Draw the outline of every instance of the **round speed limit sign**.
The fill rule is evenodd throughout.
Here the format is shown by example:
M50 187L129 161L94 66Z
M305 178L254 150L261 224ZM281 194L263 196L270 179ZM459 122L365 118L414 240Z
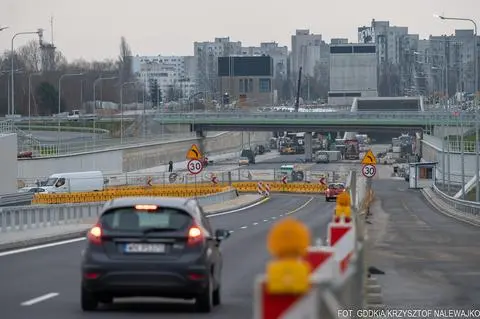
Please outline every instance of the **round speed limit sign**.
M197 160L190 160L187 165L187 168L190 173L194 175L199 174L203 169L203 165L201 161Z
M362 169L362 173L365 177L370 178L374 177L376 173L376 167L373 165L364 165Z

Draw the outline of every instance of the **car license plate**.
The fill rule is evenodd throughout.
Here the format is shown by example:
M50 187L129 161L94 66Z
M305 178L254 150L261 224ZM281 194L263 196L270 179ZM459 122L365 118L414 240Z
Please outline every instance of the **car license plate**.
M165 245L163 244L144 244L130 243L125 245L125 253L165 253Z

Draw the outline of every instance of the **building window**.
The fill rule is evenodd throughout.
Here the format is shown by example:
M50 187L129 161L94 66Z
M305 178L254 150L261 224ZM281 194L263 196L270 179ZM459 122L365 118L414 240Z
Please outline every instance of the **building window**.
M271 80L269 79L260 79L259 82L259 92L262 93L266 93L271 92Z
M248 92L251 93L253 92L253 79L249 79L248 82Z
M244 93L244 81L245 80L241 79L239 81L239 93Z

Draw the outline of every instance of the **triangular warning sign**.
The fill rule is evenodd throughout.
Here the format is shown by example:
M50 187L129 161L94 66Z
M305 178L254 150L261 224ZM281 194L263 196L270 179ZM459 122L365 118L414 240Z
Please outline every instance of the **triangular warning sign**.
M197 145L195 144L193 144L189 150L186 155L186 159L191 160L198 160L202 158L202 155Z
M362 160L361 164L366 165L375 165L377 164L377 160L375 156L371 150L368 150L368 151L364 156Z

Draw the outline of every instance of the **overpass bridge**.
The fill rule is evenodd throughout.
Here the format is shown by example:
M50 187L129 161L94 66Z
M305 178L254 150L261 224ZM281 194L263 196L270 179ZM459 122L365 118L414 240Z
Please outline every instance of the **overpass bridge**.
M301 132L310 131L335 130L357 131L368 130L412 130L433 131L434 126L459 126L459 122L464 127L474 127L476 118L470 114L459 114L442 111L427 111L423 112L413 111L359 111L355 112L347 111L337 112L300 113L290 112L259 112L193 113L165 113L156 115L155 120L164 124L179 124L190 125L191 131L284 131L284 130Z

